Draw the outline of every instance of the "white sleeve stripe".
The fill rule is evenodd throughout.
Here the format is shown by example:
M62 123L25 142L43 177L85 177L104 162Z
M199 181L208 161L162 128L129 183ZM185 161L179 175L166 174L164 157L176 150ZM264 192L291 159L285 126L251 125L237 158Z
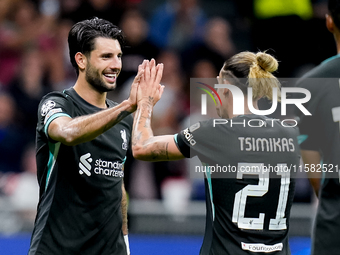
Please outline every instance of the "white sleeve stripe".
M44 127L44 132L48 138L48 127L51 122L55 119L59 117L63 117L63 116L72 118L68 115L69 114L64 113L59 113L52 115L47 121Z

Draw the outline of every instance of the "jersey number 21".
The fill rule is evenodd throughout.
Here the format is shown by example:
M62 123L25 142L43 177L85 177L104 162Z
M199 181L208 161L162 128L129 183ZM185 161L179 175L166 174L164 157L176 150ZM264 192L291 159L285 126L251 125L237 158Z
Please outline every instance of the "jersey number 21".
M258 171L237 171L237 179L243 179L243 174L252 175L258 175L259 181L257 185L253 185L249 184L235 194L235 198L234 202L232 220L240 229L263 230L264 228L264 223L265 213L259 213L259 217L255 218L245 217L246 201L248 196L255 197L261 197L268 192L270 178L269 177L269 171L262 171L264 164L262 163L238 163L238 169L261 169ZM277 171L277 175L281 175L281 186L280 186L278 206L276 211L276 215L275 219L270 219L269 230L283 230L287 228L286 224L285 211L287 203L287 199L289 191L290 177L290 172ZM284 169L286 166L286 164L278 164L277 167L279 169Z

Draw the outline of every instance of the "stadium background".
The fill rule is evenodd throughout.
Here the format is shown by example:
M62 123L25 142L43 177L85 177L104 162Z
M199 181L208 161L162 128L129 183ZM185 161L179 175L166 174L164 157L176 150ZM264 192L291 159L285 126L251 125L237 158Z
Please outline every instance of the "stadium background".
M75 73L69 62L67 47L67 33L74 22L95 16L108 19L122 28L127 38L127 46L123 51L123 68L117 83L117 89L108 96L112 99L119 101L127 97L131 80L136 73L138 64L145 58L154 58L165 65L162 83L167 86L162 99L155 108L153 123L155 134L175 133L187 126L190 111L189 92L190 78L211 78L216 76L225 59L240 51L266 50L280 61L278 77L299 77L325 59L336 54L335 44L331 34L326 30L324 17L327 11L327 0L289 0L283 1L261 0L125 0L1 0L0 5L0 254L27 254L38 196L36 175L34 144L37 105L43 95L52 90L61 90L75 84ZM204 231L205 213L202 175L195 179L190 173L188 160L166 163L150 163L135 161L130 156L125 167L125 182L129 197L129 218L130 240L132 254L198 254ZM309 254L310 236L317 202L306 178L299 178L291 218L291 234L292 254Z

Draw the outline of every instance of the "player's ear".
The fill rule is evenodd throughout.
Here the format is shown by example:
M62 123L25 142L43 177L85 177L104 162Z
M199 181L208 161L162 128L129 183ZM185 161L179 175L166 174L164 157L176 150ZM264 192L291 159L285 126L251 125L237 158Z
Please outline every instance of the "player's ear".
M84 70L86 66L87 60L85 55L80 52L77 52L75 56L75 60L80 70Z
M332 33L334 32L334 26L335 26L332 16L328 14L326 14L326 26L328 30Z
M223 88L223 95L226 96L230 93L230 90L227 88ZM231 83L228 79L224 78L223 79L223 84L231 84Z
M230 93L230 90L227 88L223 88L223 95L226 96Z

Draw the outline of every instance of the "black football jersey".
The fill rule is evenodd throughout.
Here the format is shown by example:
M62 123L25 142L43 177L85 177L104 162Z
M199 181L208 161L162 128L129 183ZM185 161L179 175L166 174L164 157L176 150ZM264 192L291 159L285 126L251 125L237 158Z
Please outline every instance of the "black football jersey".
M300 157L297 139L297 127L285 127L277 120L251 114L233 118L225 124L216 124L216 120L203 121L195 124L175 136L175 141L183 155L187 157L198 156L203 166L194 166L196 172L199 171L205 173L206 203L207 209L205 237L199 254L204 255L212 254L214 255L225 254L239 255L244 254L290 254L288 236L290 209L292 204L295 184L294 175L299 164Z
M338 239L340 232L340 185L339 181L340 151L340 86L340 54L325 61L312 70L299 80L296 86L309 90L311 94L311 99L303 105L311 114L311 116L305 116L297 110L297 114L300 119L299 127L301 136L301 149L308 150L320 151L322 155L322 163L325 166L319 194L319 203L315 223L312 244L312 254L316 255L321 254L339 254L340 246Z
M30 247L29 254L74 254L101 255L108 254L127 255L122 230L121 200L122 196L122 180L124 176L123 167L130 140L132 121L132 116L127 117L107 131L91 141L72 146L67 146L49 138L47 131L50 123L55 119L62 116L76 117L95 113L101 110L82 99L73 88L61 92L53 92L45 96L39 105L36 141L37 147L37 174L40 187L40 198ZM113 107L117 104L110 100L106 100L107 107Z

